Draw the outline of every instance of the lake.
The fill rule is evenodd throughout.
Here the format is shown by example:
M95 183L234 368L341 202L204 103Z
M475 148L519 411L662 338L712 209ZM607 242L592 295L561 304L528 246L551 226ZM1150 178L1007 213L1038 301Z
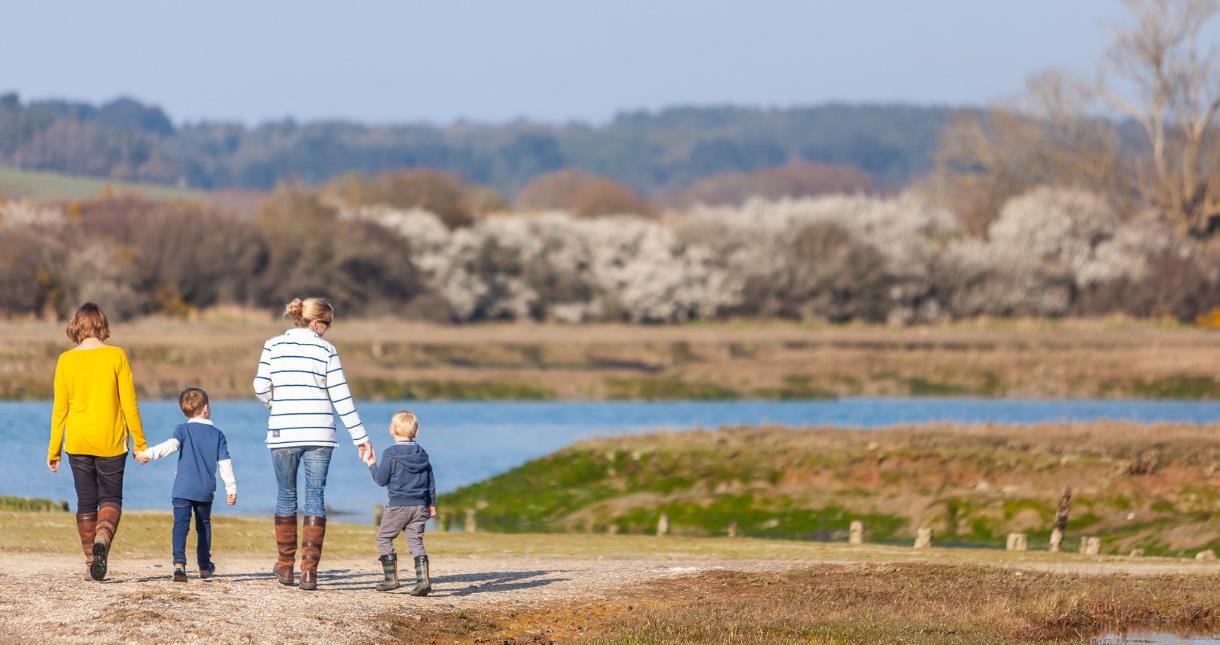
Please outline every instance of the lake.
M1140 421L1220 422L1220 401L1030 401L955 399L853 399L829 401L787 402L752 401L722 402L366 402L357 406L379 451L391 442L385 429L393 412L407 406L421 418L421 442L431 454L441 492L479 481L588 437L741 424L772 424L790 426L839 426L865 429L902 423L945 421L968 423L998 422L1023 424L1054 421L1110 419ZM0 439L9 449L0 461L0 494L75 501L71 475L65 465L57 475L44 468L50 410L50 402L0 402ZM219 513L266 514L274 508L275 485L268 452L263 444L266 411L258 402L214 402L214 420L227 436L239 485L239 505L234 509L216 506ZM341 443L332 462L327 490L327 503L337 518L366 520L376 503L384 503L385 491L375 486L341 429ZM175 457L143 465L129 461L125 490L125 507L136 509L169 509ZM175 401L151 401L140 404L149 443L166 440L182 418Z

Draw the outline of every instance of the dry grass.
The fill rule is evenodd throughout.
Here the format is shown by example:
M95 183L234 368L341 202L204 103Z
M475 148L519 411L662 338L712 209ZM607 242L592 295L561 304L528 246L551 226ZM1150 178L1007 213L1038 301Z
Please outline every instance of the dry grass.
M891 545L862 545L794 540L591 534L533 534L430 532L426 536L429 552L440 558L470 557L481 558L633 559L649 561L706 560L748 560L818 562L915 562L953 564L968 563L1001 567L1017 566L1063 570L1075 568L1153 573L1170 570L1217 571L1220 566L1166 558L1083 557L1073 553L1021 552L963 548L920 550ZM37 513L0 511L0 555L45 554L76 558L80 551L72 513ZM114 548L116 558L157 558L168 555L173 516L159 512L126 512L123 517ZM213 518L213 549L218 557L264 555L275 552L271 518L217 516ZM327 526L326 555L333 558L368 558L373 551L376 526L331 521Z
M685 578L655 581L604 600L528 609L433 612L423 617L384 614L378 618L387 624L385 642L409 639L416 642L591 643L881 643L954 643L1077 642L1106 630L1148 625L1160 630L1208 633L1220 627L1220 576L1137 578L1018 572L964 566L888 565L821 566L777 573L713 572Z
M1215 366L1220 363L1220 334L1204 330L1119 319L1058 321L977 321L930 327L827 326L768 321L742 321L675 326L490 324L463 327L392 321L342 319L329 337L340 347L359 397L394 398L412 394L440 398L804 398L839 395L980 395L984 396L1202 398L1220 395ZM232 309L207 312L194 322L150 319L115 326L113 341L130 349L143 394L162 397L176 393L187 381L201 380L215 396L245 399L261 343L284 326L266 313ZM55 357L66 345L60 323L0 323L0 398L39 398L48 396Z
M124 516L112 561L118 579L100 587L83 581L72 516L67 513L6 513L0 513L0 587L0 638L19 643L30 632L53 640L163 642L167 634L180 641L326 640L332 642L662 643L797 642L828 643L891 642L931 643L1074 642L1101 629L1137 625L1196 631L1215 629L1220 619L1220 564L1149 558L1133 559L958 549L916 549L768 540L583 535L428 534L429 550L444 594L421 600L374 592L373 527L331 522L325 544L323 591L313 595L278 587L260 568L275 554L269 519L216 517L214 554L229 577L178 586L168 581L168 569L154 565L168 550L170 519L165 513L131 513ZM553 585L493 588L471 595L463 576L479 581L524 568L565 573L545 576ZM632 574L614 578L627 586L604 586L606 570ZM698 565L692 575L681 565Z

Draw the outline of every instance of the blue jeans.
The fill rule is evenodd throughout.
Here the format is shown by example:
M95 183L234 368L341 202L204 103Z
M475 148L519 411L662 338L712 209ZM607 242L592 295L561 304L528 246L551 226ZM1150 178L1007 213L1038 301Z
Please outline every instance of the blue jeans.
M297 474L300 464L304 464L305 491L303 509L306 516L325 517L324 490L333 449L329 447L298 447L271 449L278 490L275 515L295 515L297 511Z
M213 503L189 500L175 497L173 501L173 536L172 540L173 560L174 564L186 564L186 541L193 513L197 537L197 559L200 570L213 570L213 565L210 558L211 528L210 517Z

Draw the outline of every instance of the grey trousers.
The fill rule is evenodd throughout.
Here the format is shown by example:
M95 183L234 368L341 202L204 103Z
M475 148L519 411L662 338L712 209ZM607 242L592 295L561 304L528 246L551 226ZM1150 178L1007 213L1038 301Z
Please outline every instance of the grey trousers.
M429 517L427 506L389 506L384 509L376 540L378 549L380 555L391 555L395 553L393 541L400 532L404 533L408 550L413 557L427 555L423 542L423 536L426 522Z

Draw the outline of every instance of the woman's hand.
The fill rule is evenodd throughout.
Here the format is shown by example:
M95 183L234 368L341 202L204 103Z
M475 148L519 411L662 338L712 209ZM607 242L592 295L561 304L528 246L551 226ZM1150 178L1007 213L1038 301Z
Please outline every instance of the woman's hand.
M61 461L58 457L53 459L48 459L47 465L51 472L57 473Z
M376 453L370 442L366 442L358 445L358 452L360 460L367 465L374 465L376 462Z

